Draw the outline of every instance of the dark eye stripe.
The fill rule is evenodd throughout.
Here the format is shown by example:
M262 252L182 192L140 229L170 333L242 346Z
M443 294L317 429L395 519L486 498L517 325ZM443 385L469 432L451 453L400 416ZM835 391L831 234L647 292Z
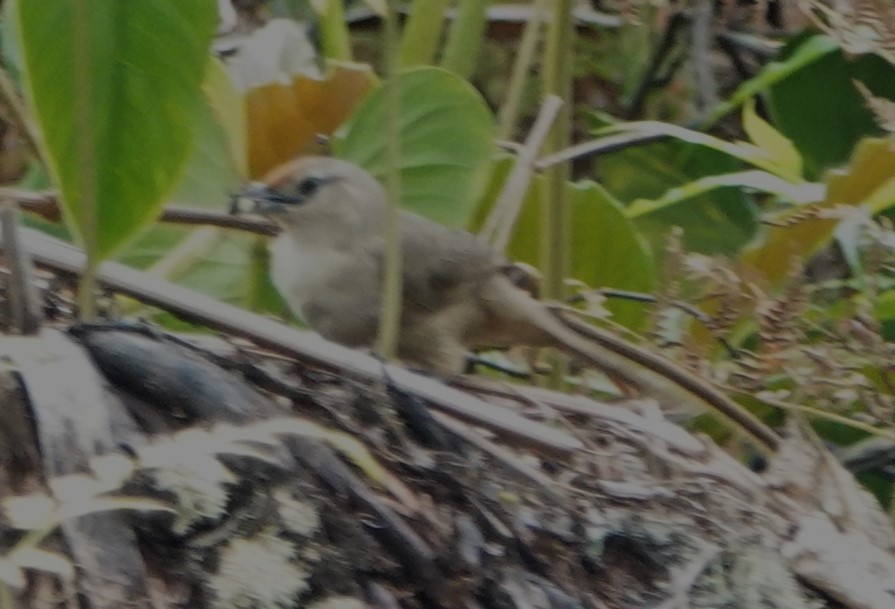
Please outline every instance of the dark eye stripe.
M324 182L323 179L315 177L306 177L299 182L296 187L296 190L300 196L307 197L311 196L316 193Z

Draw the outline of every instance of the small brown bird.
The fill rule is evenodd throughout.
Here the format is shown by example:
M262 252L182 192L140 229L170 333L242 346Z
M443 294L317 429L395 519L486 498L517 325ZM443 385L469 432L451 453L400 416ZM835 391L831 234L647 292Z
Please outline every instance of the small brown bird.
M247 189L243 196L254 201L254 210L273 220L283 230L270 246L272 281L294 313L325 338L350 346L370 346L376 338L380 314L380 296L383 279L387 196L380 183L364 170L345 161L324 157L306 157L281 166ZM450 229L408 211L401 213L403 268L403 300L398 355L403 360L440 373L459 373L470 350L517 346L555 346L582 356L594 346L565 327L540 303L511 281L509 261L469 232Z
M736 403L686 370L618 337L583 323L563 322L511 279L511 267L504 257L469 232L450 229L407 211L401 213L403 268L403 296L398 355L408 362L442 374L460 373L470 350L519 346L555 347L605 372L628 388L636 388L673 408L692 403L694 398L730 419L769 446L776 446L777 436ZM247 189L241 197L253 201L253 210L268 217L283 229L270 247L272 280L294 313L325 338L350 346L370 346L378 333L384 267L387 196L381 185L363 169L344 161L325 157L307 157L284 164Z

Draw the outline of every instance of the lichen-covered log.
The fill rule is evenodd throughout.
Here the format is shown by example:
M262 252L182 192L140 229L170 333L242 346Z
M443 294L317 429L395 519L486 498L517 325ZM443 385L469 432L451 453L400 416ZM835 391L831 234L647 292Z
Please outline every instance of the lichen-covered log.
M809 607L814 606L889 607L893 601L895 535L884 515L836 461L792 430L780 453L763 475L750 471L713 445L667 422L650 402L611 405L541 390L508 389L483 381L467 381L465 389L501 408L544 419L574 434L586 447L568 456L536 451L444 417L419 415L426 402L394 382L371 383L291 363L208 338L187 343L152 330L114 326L77 328L68 334L66 350L82 348L101 375L69 377L69 384L87 385L139 422L141 432L119 425L121 436L94 447L104 458L76 457L85 490L104 478L109 454L125 460L129 468L114 496L151 497L172 511L118 511L137 549L147 595L196 607L362 606L402 607L541 607L722 606ZM25 396L24 411L41 408L32 371L3 384L5 396ZM45 459L50 450L72 450L36 413L33 440ZM104 606L80 571L72 582L92 606ZM4 349L10 371L22 368L18 349ZM25 605L36 603L34 584L17 592ZM54 491L53 477L73 470L34 472ZM19 539L6 524L4 553ZM4 446L9 444L10 417L4 416ZM21 460L7 458L5 480ZM48 334L16 340L46 343ZM24 491L7 486L4 499ZM843 551L854 568L842 570ZM46 575L30 579L48 585ZM102 389L109 382L116 398Z

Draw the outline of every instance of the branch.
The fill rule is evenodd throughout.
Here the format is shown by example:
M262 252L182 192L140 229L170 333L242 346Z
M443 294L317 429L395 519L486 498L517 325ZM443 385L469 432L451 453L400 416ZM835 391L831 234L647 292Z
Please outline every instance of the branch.
M164 207L159 217L159 221L176 224L213 226L223 228L240 230L261 235L272 236L278 233L278 229L273 223L259 218L233 215L224 212L184 207L175 205L169 205ZM56 222L61 221L61 213L55 193L49 192L37 192L11 188L0 188L0 198L14 201L22 210L36 214L49 221Z
M522 207L532 175L532 167L563 103L562 99L555 95L548 95L541 107L535 122L522 147L518 150L514 166L479 235L501 252L505 250Z
M687 400L687 395L695 397L712 411L733 422L738 428L743 430L768 449L775 451L780 445L780 436L751 413L719 390L710 382L699 377L669 360L652 353L608 332L574 318L562 307L554 305L550 308L558 319L579 334L589 338L606 349L626 359L655 374L658 378L653 380L637 371L636 383L642 387L651 387L654 393L669 396L680 395L682 400ZM680 389L684 390L685 394L681 394Z
M568 453L582 448L581 441L562 431L527 419L508 409L490 404L450 387L435 379L416 374L398 366L386 364L368 354L327 341L315 333L294 328L260 315L254 314L143 272L112 262L106 262L98 268L97 281L108 288L170 312L186 320L223 332L249 339L257 344L293 359L312 362L318 366L370 381L380 382L385 372L404 389L432 403L436 408L518 440L533 448L556 453ZM27 242L36 262L57 272L81 275L87 258L80 249L33 229L22 229L22 240Z

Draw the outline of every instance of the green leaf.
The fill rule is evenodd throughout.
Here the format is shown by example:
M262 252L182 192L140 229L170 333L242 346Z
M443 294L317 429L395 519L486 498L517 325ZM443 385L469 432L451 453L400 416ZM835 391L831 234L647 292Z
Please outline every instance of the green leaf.
M175 192L170 196L168 201L186 206L222 210L225 206L230 194L238 189L246 170L245 116L242 112L242 98L231 85L220 65L213 61L203 88L205 95L204 103L195 106L192 121L195 132L195 143L184 174ZM174 279L194 267L203 265L207 256L213 255L215 246L206 226L201 228L156 223L127 245L115 258L122 263L141 269L152 269L168 279ZM220 294L209 294L223 300L227 298ZM206 234L201 239L196 236L202 233Z
M407 67L432 64L441 38L441 33L446 17L446 11L448 4L448 0L418 0L412 4L410 14L406 19L400 42L397 61L399 67Z
M402 206L449 226L465 227L475 212L477 201L487 178L493 147L494 120L484 100L468 82L442 69L426 67L403 72L371 93L349 120L344 130L333 142L334 155L361 165L382 181L386 168L386 106L388 98L386 87L397 86L400 94L399 121L400 140L398 165L401 173Z
M822 200L825 194L825 187L821 184L809 183L795 185L766 172L754 170L743 172L708 176L693 180L679 187L670 189L658 198L650 200L637 199L626 210L628 218L638 218L684 202L719 188L744 188L774 194L794 203L809 203Z
M245 96L238 91L222 62L216 59L210 63L203 86L204 97L207 104L213 112L217 122L225 133L230 156L239 175L243 179L248 177L248 121Z
M630 204L638 200L663 200L669 190L682 187L693 180L737 171L741 166L737 159L715 149L678 141L663 141L604 155L598 165L602 183L611 193L625 204ZM754 237L758 227L757 209L746 192L729 188L700 194L688 199L685 205L662 204L648 213L639 206L629 213L636 213L635 226L650 242L657 253L663 251L668 230L675 225L684 229L684 243L687 248L698 252L734 254Z
M596 134L600 136L617 134L634 133L645 136L666 136L680 141L705 147L719 152L786 179L793 179L788 171L781 171L781 167L777 163L772 151L765 150L758 146L745 142L732 143L710 135L675 125L656 121L634 121L636 122L621 123L597 130Z
M208 49L218 17L213 0L160 0L132 2L113 0L13 0L16 20L15 29L24 71L26 97L43 135L42 144L52 175L61 192L64 217L82 243L92 264L110 255L154 219L162 200L174 188L187 160L192 142L192 117L201 96L200 86L208 60Z
M854 85L854 79L863 82L875 95L895 100L895 68L877 56L869 55L849 59L839 50L823 57L769 88L768 102L775 126L796 145L804 159L806 173L813 179L819 178L825 170L839 166L847 162L855 147L862 138L882 134L873 114Z
M773 163L780 168L780 173L794 180L798 180L802 174L802 158L792 142L756 113L754 100L750 100L744 105L743 114L743 127L752 142L760 148L768 153Z
M650 293L656 288L656 265L649 246L634 224L625 215L623 206L600 185L593 182L580 182L571 185L568 199L572 216L572 276L591 286ZM644 318L644 308L642 304L614 301L607 304L607 308L612 311L614 320L630 327L637 327Z
M819 35L810 38L803 43L798 45L796 49L791 55L785 56L766 65L756 76L742 84L726 101L719 104L702 124L702 128L707 128L757 94L768 89L771 85L786 80L794 74L830 55L839 49L837 43L827 36ZM820 98L825 100L829 97L826 91Z
M263 254L254 247L258 240L258 236L228 231L222 235L210 252L178 279L179 283L185 285L223 301L243 307L247 305L256 310L282 311L281 302L272 286L267 286L266 273L260 270L254 257ZM258 295L256 282L263 284L263 295ZM263 255L266 259L266 251Z
M655 288L656 278L655 263L648 245L630 220L626 218L622 205L601 186L593 182L568 183L568 198L572 215L571 276L594 288L611 288L630 291L649 292ZM537 191L544 186L544 177L536 176L517 222L507 253L511 259L537 266L539 259L538 250L542 225L540 205L542 200ZM512 157L502 157L495 162L491 180L472 228L482 224L502 188L512 165ZM643 305L619 301L610 301L605 305L613 314L613 319L629 327L637 327L643 319Z
M350 62L352 55L348 27L348 23L345 17L345 11L344 0L311 0L311 4L320 17L319 26L321 43L326 57L330 59L336 59Z
M215 61L209 70L203 87L204 95L201 103L194 106L190 122L194 132L194 143L187 163L176 189L168 199L172 202L192 207L223 208L229 197L247 177L248 168L246 123L242 96L233 87L222 68Z

